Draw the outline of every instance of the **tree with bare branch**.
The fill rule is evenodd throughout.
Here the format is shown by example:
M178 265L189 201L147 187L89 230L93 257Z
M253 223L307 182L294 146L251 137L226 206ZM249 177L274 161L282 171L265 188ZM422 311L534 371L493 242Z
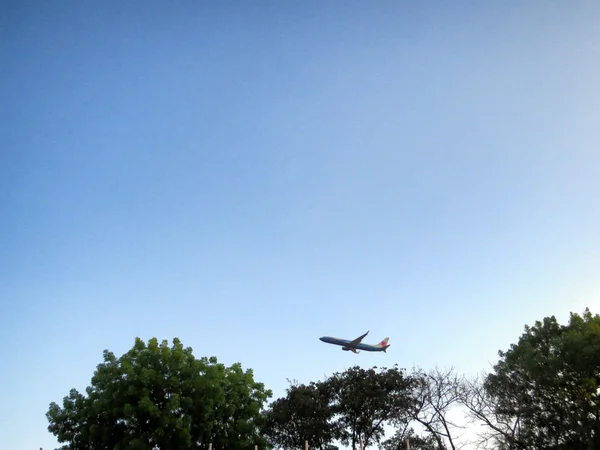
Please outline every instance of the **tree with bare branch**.
M527 326L516 344L511 345L508 350L499 352L500 360L483 379L463 384L462 400L471 417L486 427L487 431L483 436L483 442L499 442L502 449L528 449L539 448L561 450L595 450L600 448L600 315L593 315L587 308L583 315L572 313L568 324L560 325L554 316L536 322L534 326Z
M465 427L451 418L452 413L457 413L460 402L461 377L457 373L453 367L449 369L440 369L436 367L428 372L420 369L414 369L412 375L418 382L414 393L416 405L413 415L413 419L425 428L425 429L435 440L439 449L449 449L456 450L462 447L457 439Z
M459 391L460 401L466 412L467 424L481 428L475 443L478 449L512 450L528 448L521 440L520 435L520 417L503 414L497 409L497 400L487 392L484 386L485 376L478 376L472 379L463 378Z

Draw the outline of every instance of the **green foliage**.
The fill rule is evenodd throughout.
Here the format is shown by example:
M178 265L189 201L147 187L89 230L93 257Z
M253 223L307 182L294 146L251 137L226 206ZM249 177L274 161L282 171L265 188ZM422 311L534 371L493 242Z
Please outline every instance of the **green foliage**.
M270 442L275 448L304 448L305 439L310 442L310 447L323 450L333 448L332 443L336 437L336 428L332 422L333 416L333 411L330 405L332 398L332 393L327 384L320 382L316 383L312 382L307 385L295 383L288 388L285 397L280 398L273 402L266 415L266 421L264 431Z
M254 381L252 370L243 371L241 364L237 363L229 367L220 366L221 374L222 401L214 405L216 419L212 435L213 447L218 449L235 450L249 449L257 445L261 448L265 448L267 443L260 431L264 427L263 406L271 396L271 391L265 389L264 385Z
M159 344L156 338L150 339L147 344L137 337L133 348L119 358L107 350L104 351L104 362L98 365L85 396L73 389L63 400L62 408L53 401L46 415L50 424L48 428L61 443L67 443L62 449L150 449L157 445L160 449L185 449L208 448L208 442L214 442L216 448L239 449L250 449L256 444L265 445L259 433L262 406L272 394L262 383L255 382L251 370L244 372L239 364L228 367L218 363L216 357L195 359L190 348L185 348L176 337L171 348L166 340Z
M445 450L445 447L439 447L434 436L430 435L426 437L417 436L412 428L409 429L399 428L391 438L385 441L381 447L384 450L406 450L407 446L407 441L410 441L410 450Z
M414 400L411 395L415 380L405 377L404 372L395 366L390 369L383 368L378 372L376 367L367 370L355 365L344 372L335 374L327 381L333 393L332 409L337 418L337 425L340 441L346 445L350 444L353 448L362 440L366 448L372 441L379 443L384 435L383 426L387 423L407 421L414 404Z
M526 448L568 448L577 449L600 448L600 397L598 389L600 381L600 315L593 316L587 308L583 316L572 313L568 325L560 325L554 316L536 322L533 327L527 326L517 344L513 344L508 351L499 353L501 359L494 368L495 372L487 377L485 388L496 404L495 413L500 416L517 418L520 427L519 432L514 438L514 444Z
M600 317L586 309L583 315L572 314L568 324L561 325L551 316L526 327L520 339L505 352L499 352L500 360L484 380L469 381L455 374L454 370L415 370L408 376L399 367L362 369L359 365L334 374L324 381L290 385L285 396L274 401L265 412L263 407L272 394L263 384L255 381L252 370L244 370L239 363L226 368L214 358L197 358L175 338L172 346L153 338L146 343L138 338L132 349L119 358L107 350L84 395L73 388L60 405L51 402L47 415L50 430L67 449L150 450L156 446L162 449L206 449L211 441L215 450L253 450L255 444L264 450L268 448L303 449L306 439L312 449L336 450L336 442L356 448L376 445L386 450L402 450L409 439L413 450L458 449L456 431L463 427L448 420L456 405L462 407L467 417L483 426L478 439L498 449L521 449L588 450L600 448ZM384 426L393 426L393 436L385 441ZM420 427L424 436L417 435L412 426Z
M333 447L333 442L338 440L345 445L358 446L362 440L366 448L372 441L380 442L384 434L383 426L387 424L408 422L414 402L411 396L414 380L407 378L399 368L374 370L378 368L364 369L354 366L341 373L336 373L323 382L292 385L287 391L287 395L273 402L267 414L267 422L265 432L273 446L281 448L303 448L305 440L309 441L312 448L326 449Z

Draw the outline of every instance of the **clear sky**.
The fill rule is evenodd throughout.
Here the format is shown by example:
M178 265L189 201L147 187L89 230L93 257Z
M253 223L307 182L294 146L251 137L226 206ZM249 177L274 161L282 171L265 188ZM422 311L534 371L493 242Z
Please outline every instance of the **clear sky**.
M60 402L72 387L85 390L105 348L122 355L136 338L180 339L199 356L214 355L227 364L239 361L279 396L287 386L286 377L308 383L353 365L454 366L468 375L489 368L529 323L553 314L565 322L570 311L600 310L600 4L595 1L402 2L398 1L108 2L2 1L0 19L0 302L0 398L0 449L54 449L45 414L51 401ZM390 336L388 353L354 355L318 341L323 334L353 339L369 329L368 344Z

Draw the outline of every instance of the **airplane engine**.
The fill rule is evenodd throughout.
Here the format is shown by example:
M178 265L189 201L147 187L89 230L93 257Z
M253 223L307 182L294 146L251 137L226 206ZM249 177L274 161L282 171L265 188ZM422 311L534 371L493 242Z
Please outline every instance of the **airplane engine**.
M350 351L351 349L346 347L342 347L342 350L346 351Z

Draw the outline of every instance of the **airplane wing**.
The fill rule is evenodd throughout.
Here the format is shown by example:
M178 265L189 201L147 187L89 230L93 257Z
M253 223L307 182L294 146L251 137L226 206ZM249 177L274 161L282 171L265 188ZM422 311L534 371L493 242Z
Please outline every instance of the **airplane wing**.
M355 345L361 342L364 337L370 332L368 330L366 333L355 339L350 342L351 345Z

